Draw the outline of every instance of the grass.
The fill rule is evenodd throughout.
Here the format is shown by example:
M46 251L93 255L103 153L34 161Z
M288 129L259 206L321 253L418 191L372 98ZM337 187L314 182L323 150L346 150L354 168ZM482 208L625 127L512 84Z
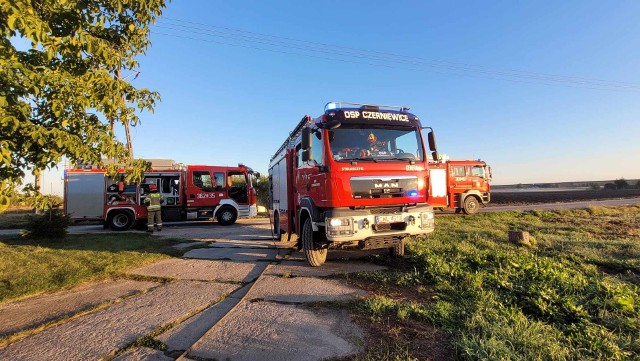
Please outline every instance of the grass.
M394 271L365 273L349 277L351 281L374 292L375 296L363 301L351 303L351 308L356 316L366 318L378 328L391 324L402 329L416 329L415 325L432 326L444 331L449 337L445 345L455 359L476 360L615 360L640 359L640 206L611 208L597 207L581 210L509 212L463 216L440 217L434 234L425 238L416 238L408 243L409 257L395 264ZM388 333L386 342L378 340L371 348L382 347L386 356L390 344L407 346L381 359L422 359L419 348L425 346L419 337L408 344ZM536 246L524 247L509 243L507 233L510 228L527 231L538 241Z
M68 235L64 240L53 242L32 241L16 236L5 236L0 238L0 302L48 291L69 287L85 281L110 277L118 277L126 270L180 254L170 246L176 241L141 234L127 234Z
M31 209L23 207L14 207L0 213L0 229L20 229L25 227L33 213L32 213Z

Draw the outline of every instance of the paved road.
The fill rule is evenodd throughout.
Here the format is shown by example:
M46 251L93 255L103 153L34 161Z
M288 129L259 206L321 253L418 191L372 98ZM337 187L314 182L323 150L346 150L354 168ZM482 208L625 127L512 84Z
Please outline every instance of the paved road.
M130 271L130 277L82 285L72 289L0 304L0 360L84 360L114 357L118 360L262 360L316 360L345 357L356 353L364 342L365 333L350 318L346 311L329 307L308 307L308 303L351 300L367 296L365 291L352 287L331 276L342 273L379 270L385 268L357 260L346 261L340 258L340 252L333 253L329 261L321 268L308 267L301 254L287 244L273 243L269 223L267 219L240 220L235 226L223 227L215 224L168 227L154 237L185 237L185 242L175 247L187 250L182 258L172 258ZM29 329L34 333L22 338L1 339ZM139 339L147 339L146 346L132 346ZM99 228L81 227L90 231L103 231Z

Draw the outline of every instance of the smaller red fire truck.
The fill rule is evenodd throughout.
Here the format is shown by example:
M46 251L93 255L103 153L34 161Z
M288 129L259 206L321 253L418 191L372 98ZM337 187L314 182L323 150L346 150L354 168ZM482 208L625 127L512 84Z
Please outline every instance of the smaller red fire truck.
M484 161L476 160L448 160L443 162L430 162L429 169L432 192L429 193L428 203L435 208L453 208L458 213L473 214L478 212L481 205L486 206L490 201L490 193L491 167L487 165Z
M65 187L64 210L73 220L101 220L105 226L117 231L129 230L136 222L146 222L147 213L144 201L149 191L149 185L155 184L164 201L162 208L162 217L165 222L215 219L222 225L232 225L239 216L255 216L257 212L257 192L252 186L253 177L260 175L245 165L239 164L238 167L195 165L190 165L177 169L153 170L145 172L141 184L126 184L123 172L115 179L108 177L103 169L71 169L65 171Z

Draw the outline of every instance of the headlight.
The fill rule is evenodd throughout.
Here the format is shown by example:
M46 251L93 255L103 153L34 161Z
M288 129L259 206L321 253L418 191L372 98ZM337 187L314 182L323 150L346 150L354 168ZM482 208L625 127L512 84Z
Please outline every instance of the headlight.
M333 218L329 219L329 225L332 227L349 226L350 224L350 220L347 218Z
M428 220L434 219L434 213L432 212L424 212L426 213L421 213L421 218L423 221Z
M353 235L353 223L350 218L329 218L325 220L327 236L335 237L340 236L349 236Z
M424 229L429 229L434 227L435 225L434 213L432 211L430 212L425 212L420 214L421 218L421 228Z

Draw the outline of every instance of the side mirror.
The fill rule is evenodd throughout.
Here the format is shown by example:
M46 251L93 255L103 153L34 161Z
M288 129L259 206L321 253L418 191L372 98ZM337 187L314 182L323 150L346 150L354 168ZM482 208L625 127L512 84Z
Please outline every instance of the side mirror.
M435 162L439 162L438 156L438 152L437 151L433 151L432 153L432 157Z
M430 131L428 134L428 139L429 147L431 151L437 151L437 147L435 137L435 135L433 131Z
M307 149L302 151L302 161L305 162L310 161L312 158L312 154L311 149Z
M302 143L301 148L303 151L308 150L311 148L312 138L312 133L310 129L308 128L303 128L302 131ZM303 161L304 159L304 154L303 156Z
M254 175L258 180L261 176L262 175L258 172L255 172Z

